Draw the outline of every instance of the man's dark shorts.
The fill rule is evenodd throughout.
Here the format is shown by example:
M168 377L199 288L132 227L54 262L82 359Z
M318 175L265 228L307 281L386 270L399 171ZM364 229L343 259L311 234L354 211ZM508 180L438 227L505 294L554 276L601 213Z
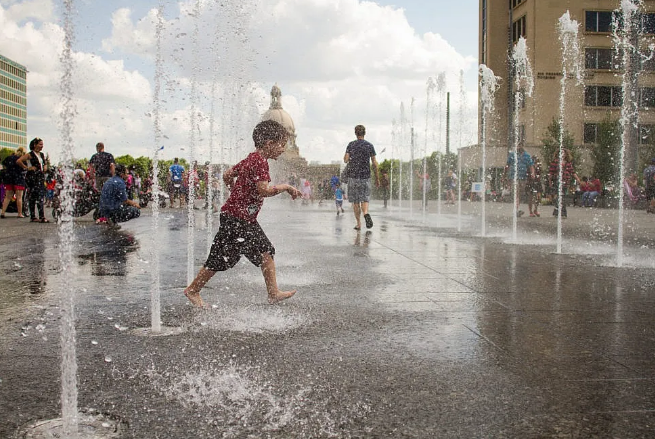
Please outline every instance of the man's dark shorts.
M234 266L240 259L241 255L245 256L254 266L261 266L262 262L262 253L268 252L272 256L276 253L273 246L258 223L250 223L238 219L225 213L221 213L219 230L215 237L208 257L204 265L208 269L214 271L224 271Z
M646 188L646 196L648 201L655 199L655 184L652 184Z

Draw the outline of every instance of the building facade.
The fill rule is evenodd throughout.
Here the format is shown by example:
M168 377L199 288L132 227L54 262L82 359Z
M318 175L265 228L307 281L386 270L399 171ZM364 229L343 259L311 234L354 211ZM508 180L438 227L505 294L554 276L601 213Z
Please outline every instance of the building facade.
M27 71L25 67L1 55L0 56L0 148L8 148L15 149L21 146L27 146L27 98L26 75Z
M340 175L340 164L308 164L307 160L300 155L300 150L296 143L297 134L294 122L292 118L282 107L282 91L277 85L273 85L271 92L271 103L268 110L262 116L261 120L275 120L284 126L289 134L289 138L285 152L279 157L271 167L272 177L274 181L283 182L292 182L297 185L300 179L304 179L309 180L313 188L317 188L319 184L329 179L334 175Z
M598 141L598 125L605 120L618 120L621 116L624 65L620 51L615 50L612 23L622 2L617 0L480 0L479 39L479 60L493 71L500 79L500 86L495 95L494 112L487 120L486 141L487 148L502 148L505 154L491 154L492 158L504 157L516 140L523 140L529 153L538 154L549 125L560 118L560 95L562 91L563 65L559 29L560 18L568 11L571 19L579 24L578 31L583 83L578 85L568 62L565 95L564 128L573 135L575 144L582 147L582 163L577 164L580 170L588 173L593 166L588 149ZM638 74L635 78L635 96L640 115L634 121L634 149L638 151L640 144L652 144L655 118L655 57L649 60L646 55L639 61ZM524 95L524 103L517 109L515 103L517 88L510 59L513 48L521 36L527 42L527 56L532 68L534 83L532 96ZM641 33L636 42L643 50L655 41L655 0L646 0L641 3L639 18ZM501 166L505 164L490 162L490 166ZM551 161L542 157L542 161Z

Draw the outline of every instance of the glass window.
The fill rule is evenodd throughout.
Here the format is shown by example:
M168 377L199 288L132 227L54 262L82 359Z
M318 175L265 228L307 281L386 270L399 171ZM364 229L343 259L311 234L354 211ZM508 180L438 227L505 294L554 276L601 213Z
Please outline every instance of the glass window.
M642 15L642 29L643 33L648 34L655 34L655 14L653 13L646 13Z
M641 89L640 104L639 102L640 107L649 108L647 107L655 108L655 88L649 87L645 87Z
M585 144L589 144L596 143L597 139L597 136L598 124L592 123L585 123L584 126L584 142Z
M597 88L592 86L589 86L585 87L585 105L588 106L596 106L597 98Z
M613 59L615 53L613 49L597 48L585 48L585 68L590 69L594 69L613 70Z
M588 32L599 32L608 33L612 32L612 26L613 12L609 11L585 11L585 30Z
M623 101L622 96L622 88L620 87L610 87L611 91L612 98L611 99L611 106L614 107L619 107L621 106Z

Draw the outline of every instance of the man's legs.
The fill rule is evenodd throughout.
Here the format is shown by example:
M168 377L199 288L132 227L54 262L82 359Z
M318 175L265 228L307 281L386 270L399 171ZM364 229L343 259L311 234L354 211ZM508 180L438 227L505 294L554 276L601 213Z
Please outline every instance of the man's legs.
M122 205L116 210L111 212L110 215L111 220L116 223L121 222L125 222L140 216L140 210L132 206Z
M361 229L361 204L364 204L362 203L353 203L353 210L356 220L356 227L357 229Z
M288 291L280 291L277 284L275 265L273 257L269 252L262 253L262 260L261 269L265 282L267 290L269 304L274 304L293 296L296 292L296 290Z

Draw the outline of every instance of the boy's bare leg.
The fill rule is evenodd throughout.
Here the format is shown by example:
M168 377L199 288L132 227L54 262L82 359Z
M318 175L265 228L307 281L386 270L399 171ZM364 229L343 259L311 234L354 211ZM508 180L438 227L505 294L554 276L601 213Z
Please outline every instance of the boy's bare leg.
M356 227L361 230L361 217L360 219L361 214L361 210L360 203L353 203L353 208L354 214L356 218Z
M267 290L269 304L274 304L293 296L296 292L296 290L288 291L280 291L277 286L275 265L274 260L270 253L267 252L262 254L262 263L261 268Z
M369 214L368 213L368 209L369 203L367 202L362 202L361 205L361 211L363 215Z
M189 299L192 304L197 307L204 307L204 303L199 293L204 286L213 276L216 272L208 269L203 266L200 270L195 278L192 282L184 291L185 296Z

